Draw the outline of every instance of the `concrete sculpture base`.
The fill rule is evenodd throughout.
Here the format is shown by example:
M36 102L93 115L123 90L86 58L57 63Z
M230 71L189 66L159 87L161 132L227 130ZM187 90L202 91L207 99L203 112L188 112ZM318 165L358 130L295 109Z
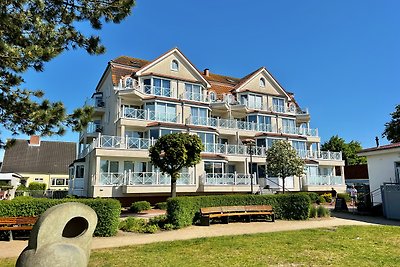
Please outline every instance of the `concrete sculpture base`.
M63 266L74 267L87 266L90 255L91 240L97 223L97 216L93 209L88 206L81 203L73 202L68 202L52 207L42 214L34 226L30 238L28 245L20 255L17 261L16 267L54 267Z

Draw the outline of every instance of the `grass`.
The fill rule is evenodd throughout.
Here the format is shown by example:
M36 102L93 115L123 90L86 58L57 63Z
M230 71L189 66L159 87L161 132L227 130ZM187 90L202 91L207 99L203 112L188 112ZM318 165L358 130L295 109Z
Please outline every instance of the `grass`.
M318 266L398 266L400 251L400 227L392 226L343 226L343 227L280 232L249 235L205 238L182 241L167 242L92 251L89 266L226 266ZM7 259L2 262L2 266L13 266L15 259Z

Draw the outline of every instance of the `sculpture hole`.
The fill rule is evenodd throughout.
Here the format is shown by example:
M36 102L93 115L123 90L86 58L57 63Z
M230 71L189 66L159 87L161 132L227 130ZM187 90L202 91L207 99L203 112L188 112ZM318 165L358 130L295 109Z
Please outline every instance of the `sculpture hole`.
M75 217L68 221L63 230L62 236L68 238L74 238L79 236L83 234L87 230L89 225L87 220L85 218L81 217Z

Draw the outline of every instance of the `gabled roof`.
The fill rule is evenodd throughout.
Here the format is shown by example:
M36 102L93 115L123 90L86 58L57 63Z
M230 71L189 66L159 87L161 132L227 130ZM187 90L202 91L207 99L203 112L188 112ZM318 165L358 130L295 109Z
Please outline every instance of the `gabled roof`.
M358 154L362 154L364 153L377 151L388 150L393 149L400 148L400 142L398 143L394 143L386 145L370 148L364 149L359 152L358 153Z
M28 140L17 139L11 147L5 150L3 164L1 168L1 172L31 173L44 174L68 174L68 166L75 160L76 154L76 144L73 142L41 141L39 145L30 145Z

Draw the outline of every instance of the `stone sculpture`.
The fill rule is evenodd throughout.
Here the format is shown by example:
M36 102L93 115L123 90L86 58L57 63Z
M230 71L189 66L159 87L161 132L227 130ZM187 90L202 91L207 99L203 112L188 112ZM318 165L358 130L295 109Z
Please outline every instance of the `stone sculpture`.
M93 209L88 206L81 203L73 202L68 202L50 208L40 216L33 228L28 245L20 255L16 264L17 267L54 267L63 266L74 267L87 266L89 260L92 237L97 223L97 216Z

